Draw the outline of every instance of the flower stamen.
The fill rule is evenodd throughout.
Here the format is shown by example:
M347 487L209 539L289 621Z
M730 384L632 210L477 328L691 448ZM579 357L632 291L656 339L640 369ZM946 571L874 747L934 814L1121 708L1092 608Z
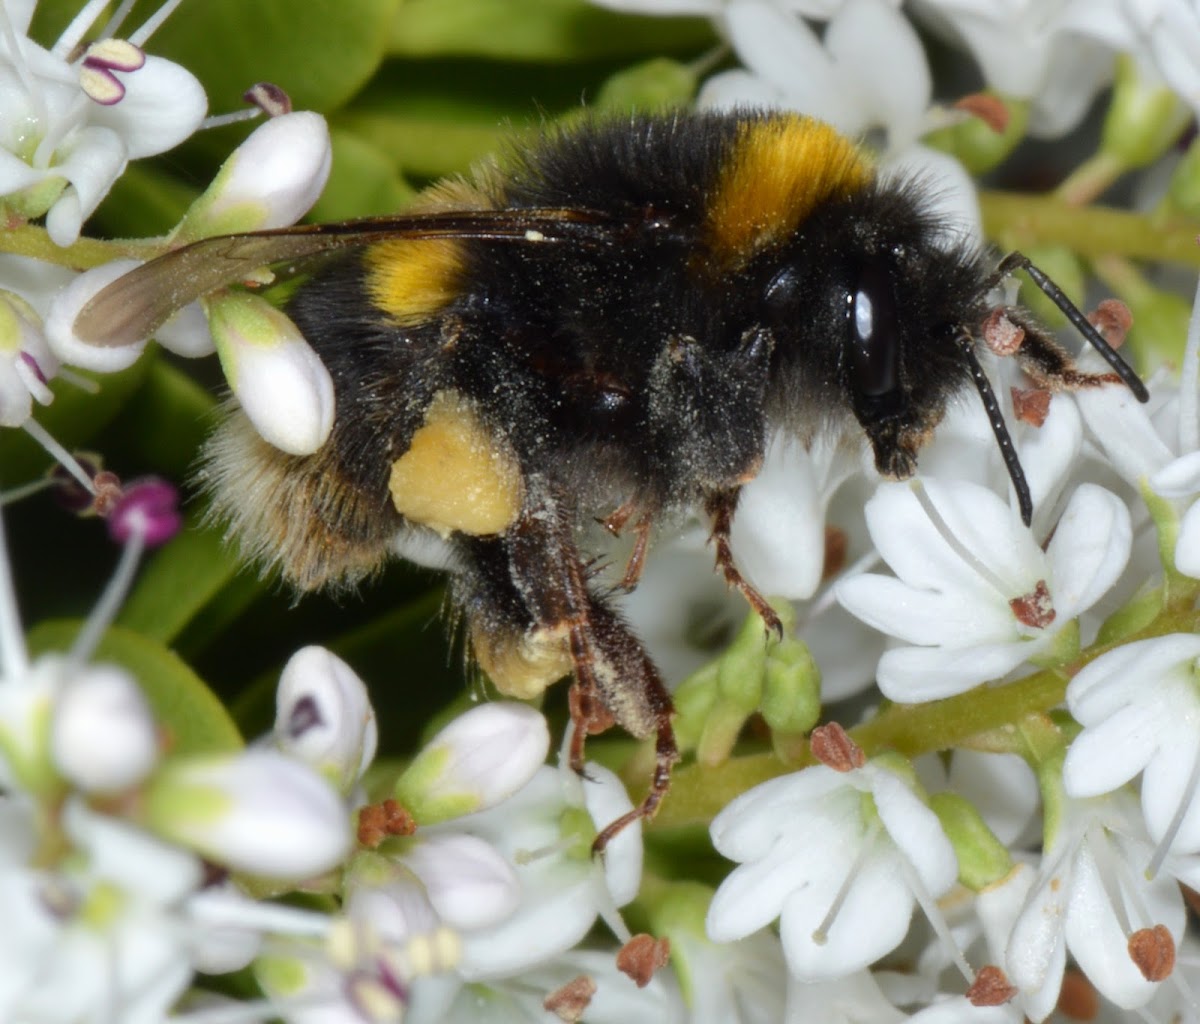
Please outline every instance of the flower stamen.
M812 934L812 940L818 945L824 945L828 939L828 934L850 891L861 869L874 847L874 842L883 827L877 818L870 823L857 852L856 856L826 915Z

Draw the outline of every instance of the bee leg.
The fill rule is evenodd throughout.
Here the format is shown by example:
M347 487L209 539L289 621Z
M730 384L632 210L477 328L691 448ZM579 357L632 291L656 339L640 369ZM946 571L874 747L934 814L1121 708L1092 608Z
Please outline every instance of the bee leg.
M634 547L630 554L621 580L617 585L617 589L629 592L636 588L643 571L653 519L649 512L645 512L633 525L636 532ZM607 517L599 522L605 529L615 537L620 535L636 509L634 501L626 501Z
M1015 356L1022 370L1044 389L1053 392L1093 387L1111 383L1122 383L1123 378L1116 373L1088 373L1078 369L1072 357L1037 324L1017 310L1004 309L1005 316L1025 333Z
M679 756L671 721L674 706L657 670L630 629L602 599L587 590L586 567L572 539L570 520L555 503L547 500L525 513L509 532L510 566L515 587L522 593L534 621L544 630L565 632L575 675L570 704L575 731L569 750L569 764L576 772L583 772L585 738L615 722L638 739L656 738L656 765L649 792L638 807L603 829L592 848L597 853L630 822L652 815L669 788L671 768Z
M742 575L734 563L730 543L730 532L740 493L740 488L728 488L708 493L705 500L705 509L712 522L710 538L716 549L716 568L722 571L727 584L737 589L763 621L765 628L781 640L783 636L783 625L777 614L767 601Z

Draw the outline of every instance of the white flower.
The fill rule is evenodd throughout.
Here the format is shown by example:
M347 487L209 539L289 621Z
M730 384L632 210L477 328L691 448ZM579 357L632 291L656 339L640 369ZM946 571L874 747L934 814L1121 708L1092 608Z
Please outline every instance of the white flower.
M614 924L616 909L634 899L640 883L642 850L640 825L636 822L620 832L608 846L602 862L591 856L590 845L597 832L633 807L616 775L599 766L588 763L583 781L568 770L542 766L523 789L493 808L420 831L424 834L463 833L485 839L514 866L521 893L517 910L495 925L463 932L462 976L472 981L507 976L573 948L590 930L599 914ZM593 829L577 834L580 812Z
M1065 799L1036 875L1022 866L981 898L980 909L993 951L1012 984L1018 987L1026 1015L1038 1022L1055 1008L1068 952L1098 991L1126 1010L1144 1005L1155 993L1158 985L1145 976L1130 954L1134 936L1153 936L1153 928L1162 925L1176 948L1184 929L1184 908L1176 880L1165 875L1149 881L1143 870L1151 855L1151 845L1138 819L1134 800L1127 794L1087 800Z
M89 2L49 51L25 37L34 5L6 3L0 10L0 20L10 31L0 32L0 197L32 217L46 213L48 234L59 245L72 244L85 221L129 161L173 148L196 130L205 115L207 102L199 82L186 70L165 60L140 54L145 35L136 32L129 43L103 39L82 48L79 43L108 4Z
M699 929L669 929L672 960L686 989L692 1024L775 1024L784 1019L785 995L788 989L788 976L779 938L767 929L735 942L714 944L703 934L701 921ZM828 1019L817 1015L807 1019Z
M1129 511L1114 495L1092 484L1081 485L1072 495L1045 553L1011 508L989 489L959 481L927 480L928 497L949 530L947 535L933 522L907 484L884 484L867 505L867 521L875 545L898 579L868 574L844 580L837 588L838 599L849 611L878 629L915 645L887 651L879 663L878 678L881 690L892 700L911 702L942 698L1003 676L1031 658L1048 653L1062 629L1093 605L1115 582L1127 562L1132 541Z
M1176 634L1127 644L1102 655L1078 673L1069 684L1066 696L1069 710L1084 728L1070 746L1063 769L1064 788L1072 798L1092 797L1115 790L1142 772L1141 806L1150 835L1176 852L1200 852L1200 808L1194 801L1200 753L1200 695L1197 691L1196 667L1200 652L1200 636Z
M202 865L196 857L170 847L121 822L93 812L75 800L65 807L64 830L76 853L58 871L0 870L0 913L6 925L0 932L0 979L0 1018L9 1021L33 1020L71 1024L104 1024L115 1019L132 1024L152 1024L161 1020L192 977L192 970L181 924L184 904L203 879Z
M712 821L711 835L718 852L740 864L720 886L708 912L708 933L717 942L745 937L777 918L791 975L803 981L833 980L868 966L897 946L907 932L915 899L920 899L927 912L935 912L931 902L950 888L959 873L955 854L936 817L899 776L874 762L843 773L821 764L765 783L736 798Z
M377 723L366 686L346 663L323 647L309 646L297 651L288 661L281 674L277 690L274 742L280 750L313 766L345 794L351 791L374 758L378 739Z

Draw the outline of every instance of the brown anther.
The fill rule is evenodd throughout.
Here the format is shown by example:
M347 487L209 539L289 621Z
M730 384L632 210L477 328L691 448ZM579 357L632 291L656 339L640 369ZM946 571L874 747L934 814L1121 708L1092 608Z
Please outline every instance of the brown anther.
M1100 999L1094 986L1080 971L1069 968L1065 971L1056 1006L1063 1016L1075 1021L1091 1021L1096 1019L1100 1012Z
M634 935L617 953L616 962L618 969L632 979L639 988L644 988L651 980L655 972L665 966L670 960L670 943L668 938L656 938L651 935L643 933Z
M292 102L288 94L278 85L268 82L261 82L255 84L243 94L243 100L249 104L257 107L270 117L277 117L292 111Z
M357 838L360 845L373 850L389 837L413 835L417 828L417 824L411 813L395 800L389 798L377 804L369 804L360 809L358 817Z
M974 93L962 97L953 104L953 108L969 114L981 120L996 134L1003 134L1007 128L1011 117L1009 108L999 97L986 93Z
M103 519L110 513L124 493L120 479L116 474L110 471L102 470L93 476L93 484L96 489L92 502L92 512Z
M543 1004L544 1009L554 1014L561 1020L570 1024L580 1021L597 989L595 981L587 975L580 975L545 997Z
M1100 302L1094 311L1088 314L1087 319L1097 330L1108 344L1114 348L1120 347L1133 323L1132 314L1127 305L1120 300L1110 298Z
M999 356L1006 357L1015 354L1021 347L1025 338L1025 330L1010 320L1003 308L995 308L984 321L981 328L981 335L985 343L992 352Z
M812 730L809 741L812 754L819 762L840 772L846 772L863 767L867 761L864 751L855 743L838 723L832 722Z
M1049 409L1052 396L1049 391L1041 389L1024 389L1013 387L1011 393L1014 411L1017 419L1038 428L1044 425Z
M1040 579L1032 592L1010 600L1009 605L1017 621L1030 628L1043 629L1050 625L1057 617L1046 582Z
M975 980L965 994L971 1004L978 1007L1003 1005L1017 995L1018 989L1010 983L1002 969L994 965L986 965L977 972Z
M1140 929L1130 936L1127 947L1130 957L1147 981L1156 982L1164 980L1172 973L1176 959L1176 951L1174 939L1165 925L1157 924L1152 927Z
M824 533L824 549L822 575L822 581L827 580L838 574L846 566L848 539L845 531L837 527L826 525Z

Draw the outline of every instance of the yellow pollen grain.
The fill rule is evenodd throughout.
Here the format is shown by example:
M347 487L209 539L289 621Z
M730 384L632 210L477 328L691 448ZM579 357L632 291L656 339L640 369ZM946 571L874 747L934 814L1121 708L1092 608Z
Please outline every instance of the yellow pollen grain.
M706 223L711 249L723 264L739 264L790 236L819 205L829 200L846 198L868 186L875 173L859 147L825 123L800 115L782 115L746 122L718 178Z
M483 536L501 533L512 523L520 511L523 495L522 479L516 457L507 444L481 422L468 400L454 391L443 391L434 396L421 427L415 432L408 450L391 465L389 488L395 508L410 521L430 527L444 537L454 532Z

